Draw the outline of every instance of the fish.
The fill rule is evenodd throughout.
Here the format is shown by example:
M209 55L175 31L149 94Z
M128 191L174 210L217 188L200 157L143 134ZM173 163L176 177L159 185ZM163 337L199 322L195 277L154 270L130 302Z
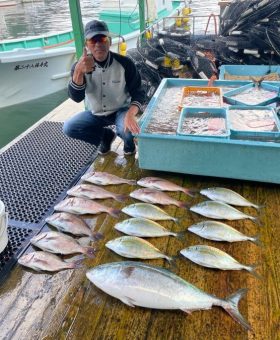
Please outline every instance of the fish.
M173 261L173 258L168 256L164 254L157 248L147 241L138 237L132 236L123 236L118 238L111 240L106 243L106 247L118 254L124 257L130 258L145 259L154 259L163 258L171 262Z
M112 198L116 200L117 201L121 202L125 201L127 197L126 195L118 194L108 191L98 186L90 184L80 184L73 187L69 190L67 191L67 195L91 199L103 199Z
M87 173L80 178L83 180L94 184L101 185L116 185L123 184L136 185L136 180L132 180L121 178L117 176L104 172L89 172Z
M157 177L146 177L137 181L137 184L141 186L158 190L167 191L180 191L192 197L195 196L196 193L197 192L191 189L185 188L174 183L168 180Z
M202 266L210 268L214 268L224 270L242 270L242 269L246 270L255 276L259 278L259 275L255 271L256 266L251 266L242 264L225 252L217 248L205 245L194 245L196 246L191 246L181 250L180 252L183 256L196 263Z
M76 240L70 236L58 232L52 231L40 233L32 238L31 237L30 243L35 246L45 251L57 254L67 255L77 253L81 253L86 255L92 258L94 257L95 249L92 247L84 247L79 244L77 240Z
M136 203L127 206L122 209L123 212L130 216L135 217L141 217L153 220L172 220L178 223L178 219L169 215L163 210L154 205L146 203Z
M245 235L227 224L215 221L202 221L192 225L188 229L189 231L194 233L206 239L217 241L235 242L242 241L250 241L254 243L259 244L259 237L257 236L252 237Z
M175 199L169 196L163 192L155 189L145 188L141 188L143 189L138 189L130 193L130 197L149 203L155 204L168 205L174 205L181 208L186 208L190 205L186 203Z
M232 190L220 187L214 187L212 188L203 189L199 192L203 195L211 199L212 200L219 201L232 205L248 207L253 207L257 209L259 209L263 206L257 205L249 201L245 198Z
M124 233L131 236L146 237L153 237L172 236L180 238L184 235L186 231L176 233L169 230L165 228L156 222L145 218L131 218L118 223L114 227L115 229Z
M205 310L210 309L214 306L222 307L231 317L247 330L251 330L252 328L238 310L238 305L239 301L246 293L248 289L240 289L235 293L224 299L208 294L170 271L160 267L134 261L121 261L123 262L106 263L87 270L86 277L97 287L104 292L118 299L130 307L140 306L146 308L169 310L181 310L188 313L198 310Z
M106 206L91 200L83 198L73 197L72 198L68 198L63 200L54 207L54 210L67 212L75 214L98 214L104 212L108 213L109 214L113 217L118 218L120 213L120 210L112 208Z
M77 236L88 236L93 240L98 240L104 237L101 233L95 232L92 231L83 219L73 214L72 214L65 212L58 212L60 213L55 213L45 219L45 223L46 222L61 231L65 232L70 233Z
M56 255L52 254L48 252L40 251L32 252L22 256L18 259L18 263L26 267L32 268L36 271L47 271L51 272L58 271L66 269L74 269L82 267L81 263L82 259L70 262L63 261L61 258Z
M249 219L253 221L258 223L259 221L257 217L254 217L246 214L240 211L225 203L217 201L204 201L200 203L191 207L190 206L190 210L199 214L203 216L215 219L237 220L242 219Z

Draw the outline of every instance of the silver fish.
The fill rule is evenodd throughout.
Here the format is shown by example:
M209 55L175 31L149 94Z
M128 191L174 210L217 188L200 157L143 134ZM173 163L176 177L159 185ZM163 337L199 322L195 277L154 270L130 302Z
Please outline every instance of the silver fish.
M91 247L84 247L79 244L75 239L70 236L58 232L52 231L44 232L39 234L35 236L30 240L31 244L45 251L57 254L67 255L76 253L80 253L88 255L90 257L94 257L94 253L95 249Z
M225 203L216 201L203 201L205 202L198 203L198 204L191 207L190 210L199 214L206 217L217 219L235 220L244 219L250 219L253 221L258 222L258 218L246 214L240 211Z
M54 207L54 210L62 211L71 213L76 214L98 214L104 212L105 212L116 218L119 217L120 211L120 210L112 208L106 206L91 200L82 198L74 197L72 198L68 198L63 200Z
M232 190L224 188L218 187L215 187L211 188L203 189L199 192L203 195L206 196L212 200L216 201L220 201L231 205L241 206L248 207L253 207L257 209L261 208L261 206L254 204L246 199L244 197L237 193Z
M105 172L89 172L87 173L81 177L81 179L94 184L101 185L112 185L125 184L136 185L136 181L134 180L130 180L122 178L119 177Z
M106 247L110 249L116 253L124 257L130 258L147 259L153 259L164 258L170 262L174 259L162 253L159 249L155 247L149 242L145 240L138 237L132 236L123 236L118 238L117 238L106 243Z
M215 221L203 221L192 225L187 229L190 231L206 239L217 241L235 242L242 241L250 241L254 243L259 244L259 240L258 236L252 237L245 235L227 224Z
M192 261L202 266L206 267L219 269L224 270L240 270L244 269L248 271L254 275L254 276L259 277L255 270L256 266L252 266L244 265L240 263L235 259L225 252L224 252L217 248L205 245L195 245L181 250L180 253L187 258Z
M203 310L210 309L214 306L220 306L247 330L252 330L247 321L243 318L238 309L238 302L243 297L247 290L242 289L225 299L218 298L203 291L169 271L160 267L150 265L139 262L127 261L122 262L117 262L100 265L87 271L86 276L93 284L106 293L120 300L124 303L131 307L138 306L147 308L160 309L181 310L187 313L190 313L196 310Z
M155 204L168 205L174 205L178 207L185 208L189 206L188 204L177 200L169 196L163 192L155 189L145 188L141 188L143 189L138 189L130 193L130 197L149 203Z
M127 197L126 195L117 194L106 190L99 186L94 185L90 184L80 184L73 187L69 190L67 192L68 195L73 196L91 199L101 199L112 198L116 200L121 202L125 200Z
M64 212L59 212L61 213L55 213L45 219L47 223L64 232L70 233L74 235L81 236L89 236L92 240L97 240L103 237L102 234L95 232L92 231L83 219L76 215Z
M156 222L148 219L142 218L131 218L118 223L114 227L115 229L120 231L128 235L142 237L156 237L169 236L173 236L181 238L185 233L185 231L176 233L168 230Z
M137 184L144 187L160 190L165 191L180 191L192 197L194 196L196 192L195 191L178 185L168 180L156 177L146 177L137 181Z
M178 219L168 215L165 211L151 204L145 203L135 203L137 204L132 204L127 206L122 209L122 211L130 216L135 217L141 217L153 220L172 220L176 222L178 221Z
M50 272L62 270L67 269L73 269L82 267L81 264L81 259L76 261L70 262L63 261L61 258L56 255L52 254L48 252L40 251L35 251L37 252L32 252L25 255L19 258L18 263L22 265L33 269L37 271L50 271Z

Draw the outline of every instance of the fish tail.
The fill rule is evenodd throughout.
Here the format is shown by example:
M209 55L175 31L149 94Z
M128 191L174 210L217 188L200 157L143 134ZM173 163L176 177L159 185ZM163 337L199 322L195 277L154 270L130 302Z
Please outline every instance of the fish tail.
M248 271L254 276L258 279L262 280L263 279L261 275L259 275L256 271L257 266L258 268L258 264L254 264L256 265L247 266L243 269L246 269Z
M180 240L184 240L186 236L186 234L188 230L187 228L186 230L184 230L175 234L178 239Z
M246 289L240 289L235 293L231 295L224 300L226 303L222 305L222 306L229 315L242 326L247 330L252 330L252 329L248 322L241 314L238 309L238 304L241 298L246 294L248 290Z
M121 211L122 210L112 208L110 209L108 210L110 211L108 211L111 216L117 218L119 218Z
M252 204L252 208L253 207L258 210L260 210L266 207L264 206L266 205L258 205Z
M98 232L93 232L91 238L92 241L98 241L104 238L104 235L102 233Z
M259 226L261 226L261 222L259 217L255 217L251 216L249 218L253 221Z
M69 264L69 268L75 269L79 268L83 268L84 266L83 262L84 258L81 258L77 260L70 263Z
M127 184L134 185L138 184L137 183L137 181L135 180L127 180Z
M119 194L115 196L115 199L120 202L124 202L128 197L128 196L123 194Z
M167 256L164 258L168 261L169 265L169 269L173 271L174 270L177 268L176 261L178 257L179 256Z
M179 201L177 206L181 208L190 208L191 205L188 203Z
M263 246L263 245L260 239L260 235L258 235L260 234L256 235L250 238L250 241L254 243L259 246Z
M93 258L95 257L96 249L92 247L84 247L84 254L86 254L89 258Z
M183 188L183 192L189 196L193 197L197 196L198 192L200 191L196 189L193 189Z

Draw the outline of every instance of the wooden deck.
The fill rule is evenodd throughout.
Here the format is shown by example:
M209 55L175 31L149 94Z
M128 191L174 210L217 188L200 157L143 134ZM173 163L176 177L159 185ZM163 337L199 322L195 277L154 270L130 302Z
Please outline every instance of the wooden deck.
M230 222L228 223L248 235L260 235L262 246L258 246L250 242L241 242L230 244L207 241L187 231L184 242L172 237L167 237L149 240L156 246L169 255L176 255L179 250L189 245L204 244L215 246L226 251L244 264L259 264L257 271L264 278L260 281L246 271L229 271L225 272L203 268L183 258L177 259L175 273L207 292L224 298L241 288L248 288L248 294L241 300L240 311L252 326L254 332L247 332L218 306L209 311L195 311L190 316L181 311L164 311L130 307L100 291L85 276L87 269L102 263L124 260L103 246L107 241L122 235L113 228L117 220L105 214L87 218L93 229L103 233L105 238L98 243L99 250L95 259L86 259L84 269L69 270L53 274L36 273L19 266L15 267L6 281L0 288L0 339L130 339L184 339L188 340L203 339L258 339L263 340L280 339L280 253L279 249L280 235L280 187L276 185L156 172L141 170L134 156L124 157L121 142L118 138L114 145L114 151L104 157L98 157L92 166L96 170L109 172L125 178L136 179L149 175L158 176L172 180L186 187L199 189L214 186L222 186L235 190L251 201L265 206L260 213L261 227L249 220ZM175 231L182 231L195 222L205 219L185 209L169 206L164 209L171 215L182 218L179 224L164 221L163 225ZM169 193L175 198L195 204L205 199L201 196L192 199L181 193ZM109 190L129 194L135 187L124 185L107 187ZM135 201L128 199L124 204L108 199L103 203L119 209ZM64 120L64 111L62 106L60 118L52 114L46 119L57 120ZM168 267L164 260L154 260L147 263ZM254 208L243 208L244 212L257 215ZM119 220L127 219L127 215L123 214Z

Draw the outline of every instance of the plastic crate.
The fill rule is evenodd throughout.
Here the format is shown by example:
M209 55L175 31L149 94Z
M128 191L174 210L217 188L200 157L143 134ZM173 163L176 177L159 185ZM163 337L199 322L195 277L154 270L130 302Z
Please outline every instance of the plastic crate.
M181 112L179 123L177 131L178 134L193 137L198 137L219 138L228 138L230 134L227 117L227 113L226 109L222 108L212 108L207 107L203 108L183 108ZM205 121L205 125L208 124L208 120L214 118L220 118L224 120L225 124L225 128L223 133L217 134L209 132L210 133L187 133L183 131L184 122L187 118L200 118Z
M189 87L184 87L182 90L182 97L179 106L178 105L179 110L182 110L182 108L187 107L195 107L202 106L206 107L205 103L204 103L200 106L201 105L184 104L184 102L185 98L190 96L205 97L209 96L213 94L218 96L217 103L212 104L214 105L209 105L209 107L215 107L219 106L222 107L223 105L223 100L221 88L217 87L203 87L187 86Z
M262 140L271 141L280 139L280 125L279 120L275 111L272 107L266 106L254 106L250 107L238 106L229 106L228 111L228 118L231 135L231 138L242 139ZM245 130L234 128L232 121L232 117L231 112L232 110L244 111L244 112L248 110L253 111L267 111L269 115L275 123L275 127L276 131L261 131ZM242 118L242 122L246 121L246 118Z
M261 65L222 65L220 68L219 80L226 80L228 74L229 75L231 79L227 79L228 80L252 80L249 78L254 77L261 77L267 75L272 74L272 80L267 79L266 82L274 81L280 81L280 69L280 65L273 65L269 66ZM276 79L273 74L277 75L278 73L279 79L279 80L276 80ZM235 79L233 78L236 77Z
M266 100L258 102L259 103L251 103L253 104L242 102L241 100L233 98L235 97L235 96L257 86L253 83L251 83L230 91L224 94L224 97L227 102L232 105L236 105L255 106L263 106L268 105L272 103L274 103L279 100L279 93L280 89L277 87L266 83L262 83L260 84L260 88L271 92L275 94L270 98Z

